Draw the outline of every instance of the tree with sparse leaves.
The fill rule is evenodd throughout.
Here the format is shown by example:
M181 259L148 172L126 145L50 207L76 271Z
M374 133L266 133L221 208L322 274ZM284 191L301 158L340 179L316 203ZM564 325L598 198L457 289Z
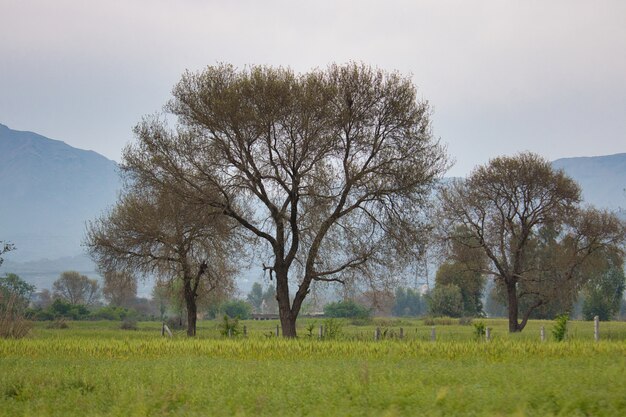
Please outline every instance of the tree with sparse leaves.
M181 199L202 203L207 211L216 210L235 222L267 252L264 268L276 282L276 293L283 336L290 338L296 337L296 320L303 303L315 282L346 282L354 279L373 287L398 275L390 272L415 259L416 250L424 240L424 207L434 184L448 166L445 150L432 135L428 102L419 102L411 78L357 64L347 64L297 75L289 69L255 66L240 70L228 65L211 66L198 73L186 73L175 87L167 110L178 117L179 125L174 133L159 119L147 119L136 128L139 142L125 153L126 163L144 171L149 176L175 190Z
M136 277L126 271L105 271L103 274L103 287L102 292L105 299L111 306L126 307L130 307L137 296L137 281Z
M117 204L110 212L89 223L85 242L91 256L102 270L123 271L130 273L156 274L163 284L172 289L180 279L179 294L172 294L174 301L182 298L187 314L187 336L195 336L199 299L201 295L232 286L236 263L232 256L237 247L232 239L232 225L225 219L220 219L220 212L188 203L132 167L125 166L126 187Z
M482 250L488 261L478 272L492 276L508 303L509 332L518 332L523 329L533 311L558 297L573 295L580 290L588 278L582 271L596 252L610 248L621 250L626 234L626 227L616 216L608 212L580 208L580 187L562 171L553 169L549 161L533 153L522 153L512 157L499 157L475 169L466 180L457 180L442 189L440 195L440 224L446 242L465 245L469 248Z
M55 298L63 300L73 305L91 305L98 301L100 296L100 290L98 282L94 279L90 279L86 276L74 271L66 271L61 273L60 277L53 283L53 293Z

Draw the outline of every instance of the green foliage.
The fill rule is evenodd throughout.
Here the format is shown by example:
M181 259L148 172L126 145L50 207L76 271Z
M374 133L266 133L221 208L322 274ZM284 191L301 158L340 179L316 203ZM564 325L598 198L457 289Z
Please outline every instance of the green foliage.
M428 295L430 315L439 316L460 317L463 312L463 301L460 288L455 285L437 285L433 291Z
M394 304L392 308L392 315L398 317L416 317L425 314L427 310L427 305L426 301L417 290L411 289L410 288L406 289L401 287L396 290Z
M474 334L477 339L481 339L485 336L486 330L486 326L484 322L480 321L473 324L474 328Z
M241 300L230 300L221 305L221 311L228 316L232 318L238 318L244 320L250 318L252 313L252 306L248 302Z
M35 286L27 283L15 274L9 273L4 277L0 277L0 307L4 301L2 300L8 300L11 296L15 297L13 308L18 308L23 310L27 307L30 297L35 290Z
M446 262L441 265L438 270L436 276L436 287L442 285L453 285L459 288L462 301L462 315L469 316L479 316L483 314L483 307L481 299L482 294L485 284L485 277L479 272L468 270L466 264L458 262Z
M134 309L131 309L122 307L110 306L105 306L93 311L89 315L89 319L94 320L106 320L121 321L126 319L135 318L139 315Z
M263 301L263 289L261 283L255 282L252 287L246 298L248 302L252 305L253 310L256 312L260 312Z
M565 339L567 332L567 325L569 318L569 314L561 314L555 318L555 322L554 326L552 330L552 334L556 341L562 341Z
M219 326L219 331L222 336L230 336L234 337L240 334L240 330L239 319L235 317L236 318L231 318L227 315L224 315L223 319Z
M623 267L623 259L618 256L608 257L605 267L596 272L587 285L584 292L584 300L582 310L583 316L585 320L593 320L594 316L598 315L601 321L608 321L618 314L623 293L626 286L626 278Z
M348 318L369 319L371 316L371 310L362 305L350 300L340 301L327 304L324 308L324 312L325 316L333 318Z
M338 338L342 333L343 325L341 321L334 318L330 318L323 321L323 340L334 340Z

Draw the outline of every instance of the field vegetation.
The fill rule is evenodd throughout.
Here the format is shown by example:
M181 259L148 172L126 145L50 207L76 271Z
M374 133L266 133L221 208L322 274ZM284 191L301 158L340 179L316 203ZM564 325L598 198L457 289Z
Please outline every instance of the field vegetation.
M45 323L37 323L30 336L22 339L0 339L0 409L3 415L71 416L76 415L128 416L193 415L505 415L617 416L626 413L626 397L622 394L626 381L626 322L601 323L601 342L593 342L593 323L570 321L565 342L539 341L539 328L544 325L548 336L555 322L531 320L525 332L510 334L506 320L477 320L492 329L490 342L476 336L476 325L460 325L458 319L376 319L364 325L354 325L348 320L298 320L299 339L288 340L274 336L278 321L241 321L239 327L246 326L246 336L225 337L220 334L220 321L199 321L197 338L187 338L184 331L174 332L172 339L160 336L160 323L140 322L135 330L120 330L120 322L69 322L66 329L49 328ZM319 324L339 328L332 340L317 340ZM376 328L381 328L381 340L373 341ZM436 329L436 342L430 340L433 321ZM400 326L404 337L399 339Z

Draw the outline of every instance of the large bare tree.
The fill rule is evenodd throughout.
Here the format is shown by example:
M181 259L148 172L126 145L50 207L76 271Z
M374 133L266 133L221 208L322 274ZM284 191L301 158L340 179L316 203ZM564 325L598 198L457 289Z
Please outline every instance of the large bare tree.
M130 169L127 173L128 181L125 191L114 208L108 213L88 224L86 244L92 257L103 271L124 271L154 274L172 284L177 278L182 280L182 294L187 312L187 336L196 336L197 304L199 295L204 292L210 292L219 287L230 287L234 274L233 250L230 224L217 216L215 210L189 205L163 188L154 187Z
M240 70L228 65L211 66L198 73L186 73L173 90L174 99L165 108L179 119L177 132L172 132L157 118L147 119L135 128L139 142L125 151L125 165L144 171L144 176L177 190L181 198L203 204L207 210L218 209L257 239L259 249L269 249L265 268L275 280L283 336L296 337L296 318L314 282L344 282L349 279L366 278L372 283L390 278L388 271L410 259L423 231L423 207L435 180L448 168L445 150L431 134L428 103L416 100L416 90L409 78L358 64L348 64L296 75L290 69L256 66ZM220 199L205 191L216 189Z
M561 171L554 170L549 161L533 153L522 153L512 157L499 157L475 169L467 179L454 181L442 189L440 196L441 202L440 225L447 242L481 249L489 260L479 272L493 276L508 302L509 332L521 331L534 310L557 298L573 297L585 282L584 268L594 259L593 254L608 247L618 248L625 239L625 227L612 213L580 208L580 190L578 185Z

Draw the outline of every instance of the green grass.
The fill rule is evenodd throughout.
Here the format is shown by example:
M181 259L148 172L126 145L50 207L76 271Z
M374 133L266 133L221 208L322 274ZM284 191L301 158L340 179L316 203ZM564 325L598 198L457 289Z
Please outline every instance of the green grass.
M140 323L137 331L119 331L119 323L105 322L70 323L70 329L47 329L39 323L30 337L20 340L0 340L0 416L154 416L173 415L188 416L327 415L506 416L626 416L626 323L602 323L603 341L593 343L593 325L588 322L572 322L566 342L539 342L539 328L544 325L548 336L552 322L532 322L522 334L508 335L504 320L484 320L493 330L494 339L489 343L475 340L472 326L437 326L438 340L430 343L430 327L417 320L385 321L363 326L344 325L340 340L320 341L303 337L292 342L267 336L275 328L276 322L245 322L250 337L230 340L220 337L216 322L202 321L198 331L199 337L190 341L178 332L173 339L161 338L158 323ZM388 329L405 328L405 339L372 341L376 326ZM307 322L300 323L299 334L305 335Z

